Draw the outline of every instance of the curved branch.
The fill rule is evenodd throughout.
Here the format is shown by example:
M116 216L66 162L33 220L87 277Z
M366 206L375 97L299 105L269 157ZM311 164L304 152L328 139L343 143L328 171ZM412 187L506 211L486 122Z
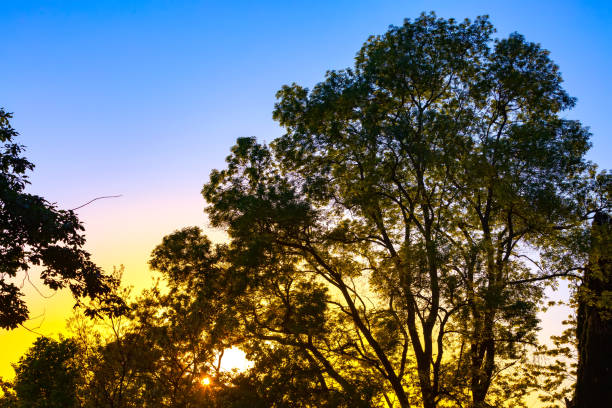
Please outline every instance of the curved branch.
M70 211L73 211L84 207L90 204L95 201L102 199L111 198L118 198L123 196L120 193L119 195L103 196L97 197L77 207L70 209Z

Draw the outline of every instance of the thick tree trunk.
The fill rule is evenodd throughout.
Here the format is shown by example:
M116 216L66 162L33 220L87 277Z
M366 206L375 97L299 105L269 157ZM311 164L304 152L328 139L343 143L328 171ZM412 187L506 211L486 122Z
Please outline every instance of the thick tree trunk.
M575 400L567 405L577 408L591 408L607 406L612 403L612 307L612 244L612 220L608 214L598 213L595 217L592 229L592 245L589 266L585 272L584 280L579 291L579 303L577 321L577 330L579 362L578 367Z
M481 336L473 346L471 351L472 355L471 392L472 390L472 407L477 408L483 408L488 406L485 402L489 389L494 368L495 354L495 344L493 328L494 320L494 313L487 312L485 318Z

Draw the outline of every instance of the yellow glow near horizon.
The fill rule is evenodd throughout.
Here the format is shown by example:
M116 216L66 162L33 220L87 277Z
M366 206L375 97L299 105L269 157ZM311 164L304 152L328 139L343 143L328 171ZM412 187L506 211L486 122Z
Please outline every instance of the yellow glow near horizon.
M249 369L253 365L251 361L247 360L245 353L241 350L235 347L234 347L224 350L223 355L221 361L220 369L227 372L235 370L239 371L243 371Z
M111 272L114 266L125 265L123 280L124 286L134 286L133 294L138 295L142 289L150 288L160 275L150 270L147 263L151 252L161 241L163 237L177 229L194 225L203 226L206 232L214 242L220 242L225 238L222 232L206 229L208 222L202 210L204 203L198 192L198 187L194 186L192 194L148 195L122 190L123 197L110 200L102 200L78 211L79 218L85 224L87 243L85 249L92 253L92 260L107 272ZM69 335L66 329L66 319L72 315L74 300L66 288L55 293L43 284L35 267L30 273L31 282L46 296L41 296L26 279L23 289L32 320L25 322L23 325L35 331L32 332L20 327L14 330L0 330L0 376L9 381L15 376L11 364L17 362L40 334L57 339L61 335ZM85 199L69 203L58 202L59 208L72 208ZM20 286L24 275L21 274L15 279Z
M209 377L207 376L205 377L201 380L202 385L206 386L210 385L211 381Z

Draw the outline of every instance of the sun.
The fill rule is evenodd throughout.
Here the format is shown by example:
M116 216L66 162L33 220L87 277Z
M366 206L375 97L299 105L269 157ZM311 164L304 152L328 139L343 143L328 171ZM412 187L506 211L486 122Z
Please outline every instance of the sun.
M210 385L211 381L209 377L204 377L201 381L202 385L206 386Z
M224 350L222 356L220 367L221 371L230 372L234 370L241 371L245 371L253 366L253 363L247 360L245 352L236 347L232 347Z

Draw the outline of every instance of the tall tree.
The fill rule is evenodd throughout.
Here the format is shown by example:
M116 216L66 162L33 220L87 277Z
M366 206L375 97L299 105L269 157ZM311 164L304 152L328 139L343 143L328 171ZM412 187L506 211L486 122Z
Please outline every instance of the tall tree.
M591 195L593 166L584 160L589 134L579 123L560 116L575 103L563 89L558 69L541 47L514 33L506 39L491 41L492 27L485 17L459 23L426 15L368 40L357 55L355 68L331 73L311 91L294 84L279 91L274 116L288 132L267 148L251 138L239 139L224 170L213 171L203 191L212 225L226 229L231 241L224 264L236 280L245 281L242 301L236 301L246 330L260 340L294 348L319 367L327 383L354 399L352 405L386 404L432 408L447 403L480 407L521 395L521 390L506 387L503 372L527 353L524 345L534 343L538 322L536 314L545 281L573 273L580 260L562 250L564 244L601 206ZM363 379L374 393L365 392Z
M591 247L589 263L584 273L583 282L578 291L577 335L578 341L578 365L575 397L572 406L578 408L586 408L602 406L612 400L612 349L609 344L612 334L612 220L608 214L601 212L595 216L591 231Z
M107 276L90 259L90 254L82 249L85 242L83 227L73 210L61 210L41 197L24 192L28 179L27 172L33 169L34 165L21 155L25 147L13 141L18 135L8 120L13 116L0 108L0 201L0 329L14 329L28 318L28 308L23 298L23 294L13 279L20 273L27 274L32 266L42 266L41 278L45 285L55 290L68 287L77 299L84 297L104 299L101 310L118 312L123 308L119 299L109 296L111 277Z

